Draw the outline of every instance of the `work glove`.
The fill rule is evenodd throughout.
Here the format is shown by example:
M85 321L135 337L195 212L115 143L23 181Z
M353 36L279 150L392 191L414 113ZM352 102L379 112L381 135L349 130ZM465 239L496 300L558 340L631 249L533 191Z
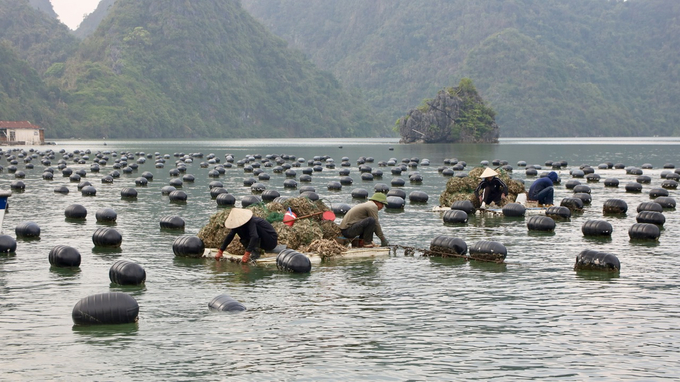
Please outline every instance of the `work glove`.
M241 260L243 262L241 263L246 263L250 261L250 257L251 253L246 251Z
M386 238L382 238L381 241L381 246L384 247L388 246L389 244L388 240Z
M223 250L219 249L221 250L218 250L216 256L215 254L215 259L218 260L220 260L223 255Z

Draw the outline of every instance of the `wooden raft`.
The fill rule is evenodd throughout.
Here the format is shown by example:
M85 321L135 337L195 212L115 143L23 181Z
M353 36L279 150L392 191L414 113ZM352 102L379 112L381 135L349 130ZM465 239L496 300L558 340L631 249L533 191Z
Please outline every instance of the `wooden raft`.
M387 257L390 253L390 247L376 247L374 248L351 248L342 254L334 257L331 259L363 259L375 257ZM264 265L269 264L275 265L278 254L267 252L255 261L255 263ZM222 261L240 262L242 255L235 255L225 251L221 260ZM316 264L321 263L322 259L317 253L304 253L310 259L311 263ZM206 248L202 257L210 258L214 258L218 250L217 248Z

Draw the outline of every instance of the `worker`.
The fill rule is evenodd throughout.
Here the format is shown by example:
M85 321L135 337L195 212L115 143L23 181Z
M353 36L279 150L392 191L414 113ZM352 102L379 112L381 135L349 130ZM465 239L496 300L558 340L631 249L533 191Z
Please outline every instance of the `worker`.
M508 194L508 187L498 176L499 174L494 170L487 167L481 175L480 178L482 180L474 191L474 195L478 198L483 208L488 204L496 203L495 204L500 206L501 200L505 200Z
M558 181L558 176L556 172L552 171L547 174L547 175L536 180L531 186L528 192L527 196L527 200L532 201L537 201L539 205L552 205L553 203L554 189L553 184Z
M373 242L373 237L374 233L381 239L381 246L386 246L390 244L383 233L381 226L379 222L378 213L384 207L387 202L387 196L383 193L377 192L369 198L369 201L356 205L349 210L345 215L339 226L343 236L349 239L360 237L363 242L362 247L368 248L377 247Z
M238 208L233 208L226 219L224 224L230 231L223 242L215 257L217 261L223 256L223 252L232 241L237 233L238 234L242 245L247 249L241 260L244 263L259 258L262 251L274 249L278 243L278 235L273 226L264 219L253 215L252 211L248 209Z

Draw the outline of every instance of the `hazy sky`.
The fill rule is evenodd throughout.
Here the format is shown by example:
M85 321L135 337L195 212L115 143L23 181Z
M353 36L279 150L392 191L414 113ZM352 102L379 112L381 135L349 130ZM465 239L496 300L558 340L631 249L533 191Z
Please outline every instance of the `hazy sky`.
M70 28L74 30L76 29L83 19L84 15L91 13L95 10L100 0L51 0L54 10L59 16L60 21L65 24Z

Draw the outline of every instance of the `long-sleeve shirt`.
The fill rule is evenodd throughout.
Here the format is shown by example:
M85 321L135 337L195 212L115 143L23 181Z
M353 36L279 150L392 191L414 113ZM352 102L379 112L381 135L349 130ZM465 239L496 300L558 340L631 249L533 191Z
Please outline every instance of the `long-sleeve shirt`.
M543 190L549 187L553 187L553 181L547 177L543 177L536 180L531 186L527 195L528 200L536 200L536 195Z
M220 249L224 251L234 238L237 233L242 241L249 241L245 251L249 252L254 252L259 245L263 235L267 235L269 237L263 239L263 241L271 242L272 237L275 244L278 235L272 225L264 219L256 216L253 216L248 222L241 226L231 230L221 245ZM272 248L263 248L267 250Z
M496 200L500 198L501 194L508 195L508 187L499 177L495 177L490 180L485 179L481 181L473 193L479 198L481 191L490 186L492 188L490 192L492 193L491 199Z
M371 217L375 219L375 234L382 240L386 240L379 222L378 213L379 210L377 205L372 201L368 201L363 203L356 205L349 210L345 215L339 226L341 230L347 229L354 224L366 218Z

